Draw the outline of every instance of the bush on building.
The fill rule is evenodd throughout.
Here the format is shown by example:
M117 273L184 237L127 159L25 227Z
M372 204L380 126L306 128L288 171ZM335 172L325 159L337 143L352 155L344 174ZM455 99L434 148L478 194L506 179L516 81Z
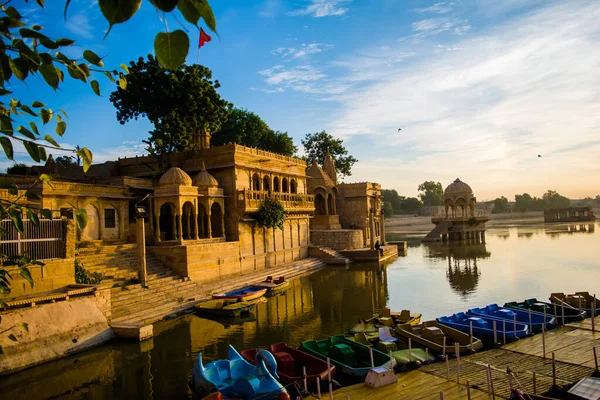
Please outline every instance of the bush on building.
M90 272L86 270L80 260L76 259L75 262L75 279L77 284L99 284L102 279L102 274L95 272Z
M254 217L259 226L269 228L278 228L283 230L283 224L285 219L288 214L281 202L273 198L267 197L262 201L258 211L256 212Z

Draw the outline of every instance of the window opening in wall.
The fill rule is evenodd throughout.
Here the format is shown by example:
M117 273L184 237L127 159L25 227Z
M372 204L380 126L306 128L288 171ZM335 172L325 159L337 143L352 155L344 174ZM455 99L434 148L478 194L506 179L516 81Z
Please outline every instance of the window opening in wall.
M104 212L105 216L104 220L105 224L105 228L115 228L116 226L116 214L115 209L105 209Z
M61 208L60 211L60 216L69 219L73 219L73 210L70 208Z

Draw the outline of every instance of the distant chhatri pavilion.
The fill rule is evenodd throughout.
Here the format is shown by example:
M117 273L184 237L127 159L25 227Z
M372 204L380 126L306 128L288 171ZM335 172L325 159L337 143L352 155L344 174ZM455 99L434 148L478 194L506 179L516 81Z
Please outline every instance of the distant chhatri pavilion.
M470 186L458 178L445 188L443 199L444 216L440 217L433 217L431 222L436 225L433 229L422 241L427 242L467 241L477 243L485 243L485 223L490 219L484 215L476 215L475 209L477 200Z

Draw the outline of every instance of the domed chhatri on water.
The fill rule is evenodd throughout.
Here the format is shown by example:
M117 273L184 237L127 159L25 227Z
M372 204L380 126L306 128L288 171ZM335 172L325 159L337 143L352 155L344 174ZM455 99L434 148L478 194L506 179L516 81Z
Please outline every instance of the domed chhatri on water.
M443 198L444 216L440 217L433 217L431 222L436 225L428 235L422 240L425 242L470 241L477 243L485 243L485 224L488 220L488 217L484 215L476 215L475 209L477 202L476 198L471 187L466 183L458 178L446 187Z

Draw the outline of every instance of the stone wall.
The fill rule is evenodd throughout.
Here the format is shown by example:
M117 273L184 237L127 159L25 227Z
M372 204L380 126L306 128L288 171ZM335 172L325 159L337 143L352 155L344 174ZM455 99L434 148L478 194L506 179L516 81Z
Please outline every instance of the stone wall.
M14 267L6 267L12 277L11 284L11 298L51 291L61 288L70 284L75 284L74 262L74 258L62 259L44 260L45 265L41 266L37 265L33 265L27 266L30 272L34 282L33 287L23 278L19 274L18 268Z
M342 250L359 249L364 247L363 230L343 229L338 230L311 230L311 244L315 245L328 247L335 250Z
M91 296L72 298L71 300L39 305L35 307L10 310L0 313L0 345L4 353L0 358L0 375L11 373L28 367L72 354L103 343L114 338L114 334L109 326L106 316L106 309L110 307L110 300L103 294L97 297ZM16 341L9 339L10 334L15 335ZM27 324L27 331L22 327L23 323Z

